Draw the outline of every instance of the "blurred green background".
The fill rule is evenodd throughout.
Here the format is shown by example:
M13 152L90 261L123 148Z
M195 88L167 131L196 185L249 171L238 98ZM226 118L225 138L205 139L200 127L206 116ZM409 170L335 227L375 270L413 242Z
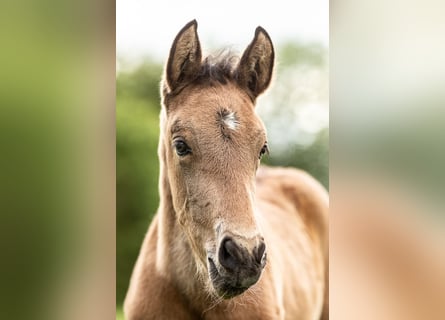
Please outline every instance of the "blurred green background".
M162 74L162 63L152 58L145 58L142 63L130 63L118 58L116 98L116 132L117 226L117 276L116 301L118 309L118 318L122 317L120 309L129 283L129 279L144 236L158 205L158 177L159 167L157 155L160 104L159 85ZM329 187L328 170L329 135L328 130L328 55L327 48L321 45L295 42L287 42L276 47L277 59L275 81L267 93L258 100L258 112L266 125L271 153L263 159L263 163L273 165L294 166L308 171L327 188Z

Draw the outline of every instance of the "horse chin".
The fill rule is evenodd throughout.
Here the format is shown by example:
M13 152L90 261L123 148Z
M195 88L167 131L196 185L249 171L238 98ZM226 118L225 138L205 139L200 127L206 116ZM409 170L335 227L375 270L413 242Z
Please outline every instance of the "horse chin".
M217 296L226 299L230 299L235 297L245 292L250 287L237 286L234 280L228 277L224 277L218 270L215 264L212 259L208 258L209 266L209 274L212 286Z

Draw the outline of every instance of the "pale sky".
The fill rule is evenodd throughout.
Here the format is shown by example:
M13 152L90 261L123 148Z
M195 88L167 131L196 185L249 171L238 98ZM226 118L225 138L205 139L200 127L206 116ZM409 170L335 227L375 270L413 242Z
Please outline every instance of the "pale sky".
M162 61L167 57L171 43L178 32L186 23L193 19L198 19L198 31L204 51L218 48L229 47L239 52L243 51L253 37L255 28L260 25L267 30L276 45L288 39L306 42L320 42L328 47L329 39L329 0L297 0L293 1L285 0L253 1L231 0L212 1L194 0L162 0L157 2L145 0L117 0L116 5L117 10L116 24L117 56L129 60L146 56L151 56Z

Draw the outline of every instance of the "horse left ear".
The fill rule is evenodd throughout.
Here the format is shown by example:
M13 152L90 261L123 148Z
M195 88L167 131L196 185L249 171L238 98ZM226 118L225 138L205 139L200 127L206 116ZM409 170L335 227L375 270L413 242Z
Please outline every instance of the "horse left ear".
M240 86L247 89L253 100L260 94L266 90L271 81L274 62L274 50L272 42L268 34L261 26L256 28L254 38L243 54L237 68L237 80Z
M169 89L172 91L188 81L198 72L201 64L201 48L197 32L197 24L196 20L192 20L182 28L176 37L172 45L166 68L166 78Z

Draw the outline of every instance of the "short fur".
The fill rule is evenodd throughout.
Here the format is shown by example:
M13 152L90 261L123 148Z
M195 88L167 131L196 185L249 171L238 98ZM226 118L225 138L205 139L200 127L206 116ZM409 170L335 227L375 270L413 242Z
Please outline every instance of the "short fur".
M161 165L159 186L161 199L159 209L149 228L135 266L124 306L127 319L328 319L328 194L322 186L306 173L293 169L260 167L258 163L267 141L264 125L254 111L254 100L270 85L274 58L273 45L264 29L258 26L253 40L235 66L233 58L225 58L216 63L197 59L201 54L196 21L192 21L180 31L172 46L162 86L161 134L158 151ZM236 116L237 130L222 128L222 118L233 112ZM232 239L231 250L225 248L226 239ZM230 264L224 262L228 255L231 260Z

